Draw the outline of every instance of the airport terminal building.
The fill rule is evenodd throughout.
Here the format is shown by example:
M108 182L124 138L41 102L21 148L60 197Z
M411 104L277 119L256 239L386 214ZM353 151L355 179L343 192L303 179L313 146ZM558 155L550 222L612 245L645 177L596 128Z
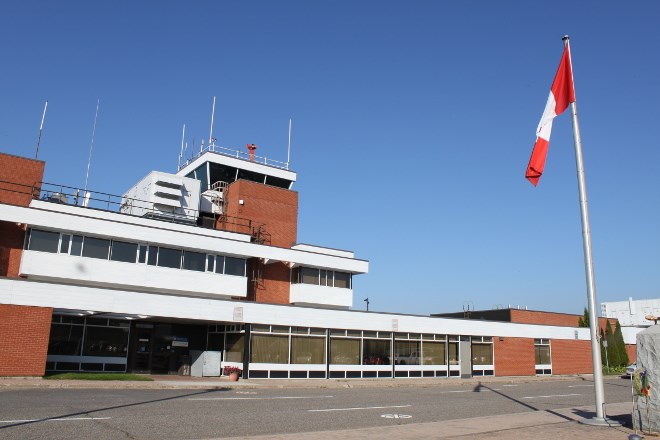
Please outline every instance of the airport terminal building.
M45 162L0 153L0 335L0 376L39 376L52 371L93 371L177 374L220 375L224 366L240 366L245 378L381 378L552 375L592 373L589 328L577 328L577 317L557 319L558 314L530 311L525 318L500 321L353 311L353 277L367 275L369 262L355 257L354 252L297 243L298 193L292 189L297 177L287 164L256 156L254 146L246 153L209 144L200 154L181 164L177 173L151 172L120 196L43 182Z

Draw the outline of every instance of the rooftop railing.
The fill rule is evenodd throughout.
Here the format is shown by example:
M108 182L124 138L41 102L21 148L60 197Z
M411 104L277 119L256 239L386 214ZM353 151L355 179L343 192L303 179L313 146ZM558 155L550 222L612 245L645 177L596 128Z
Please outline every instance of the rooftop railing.
M183 162L179 164L178 170L183 169L206 152L211 152L243 160L257 163L285 170L289 170L289 163L267 158L264 156L259 156L237 150L224 147L212 143L202 147L198 153Z
M224 215L216 215L207 222L202 221L199 225L200 211L181 207L180 212L167 212L156 208L152 202L105 193L45 182L36 182L32 185L22 184L0 180L0 202L25 205L31 200L41 200L47 202L127 215L174 223L186 224L211 229L216 229L250 235L253 242L264 244L270 244L270 236L266 231L265 224L256 222L249 219Z

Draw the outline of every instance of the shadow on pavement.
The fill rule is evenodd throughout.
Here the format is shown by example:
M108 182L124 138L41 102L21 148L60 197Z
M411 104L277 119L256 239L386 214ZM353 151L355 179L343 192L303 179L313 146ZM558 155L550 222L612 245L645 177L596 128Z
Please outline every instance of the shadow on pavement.
M72 413L59 415L33 420L28 420L1 426L0 425L0 430L25 425L39 423L51 420L86 415L116 409L150 404L153 403L175 400L192 396L200 395L219 392L231 391L231 388L221 388L219 389L215 389L205 390L169 397L150 400L101 408L76 412Z
M514 402L522 406L535 411L539 411L540 409L534 406L514 398L494 389L484 385L480 381L477 386L473 390L473 392L480 392L482 388L487 390Z

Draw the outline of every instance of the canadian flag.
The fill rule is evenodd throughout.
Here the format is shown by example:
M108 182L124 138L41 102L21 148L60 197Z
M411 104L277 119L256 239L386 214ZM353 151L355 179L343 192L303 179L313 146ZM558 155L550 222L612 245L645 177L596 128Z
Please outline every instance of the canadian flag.
M526 172L526 178L536 187L544 170L551 132L554 118L564 112L570 103L575 101L575 97L569 47L566 43L559 67L553 82L546 106L537 129L537 137Z

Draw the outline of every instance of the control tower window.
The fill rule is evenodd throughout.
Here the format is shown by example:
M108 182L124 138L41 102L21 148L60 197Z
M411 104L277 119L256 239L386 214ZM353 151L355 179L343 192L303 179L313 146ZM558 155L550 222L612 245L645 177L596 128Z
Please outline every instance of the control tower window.
M266 184L268 185L286 189L290 189L291 181L277 177L269 176L270 175L266 176Z
M199 167L185 177L194 178L201 182L201 191L203 192L207 190L209 186L209 183L207 169L207 163L205 163Z
M238 173L238 179L241 179L259 183L265 183L265 175L258 173L246 170L239 170Z
M228 166L221 164L213 163L209 163L210 182L214 183L220 181L231 183L236 180L237 170L236 168Z

